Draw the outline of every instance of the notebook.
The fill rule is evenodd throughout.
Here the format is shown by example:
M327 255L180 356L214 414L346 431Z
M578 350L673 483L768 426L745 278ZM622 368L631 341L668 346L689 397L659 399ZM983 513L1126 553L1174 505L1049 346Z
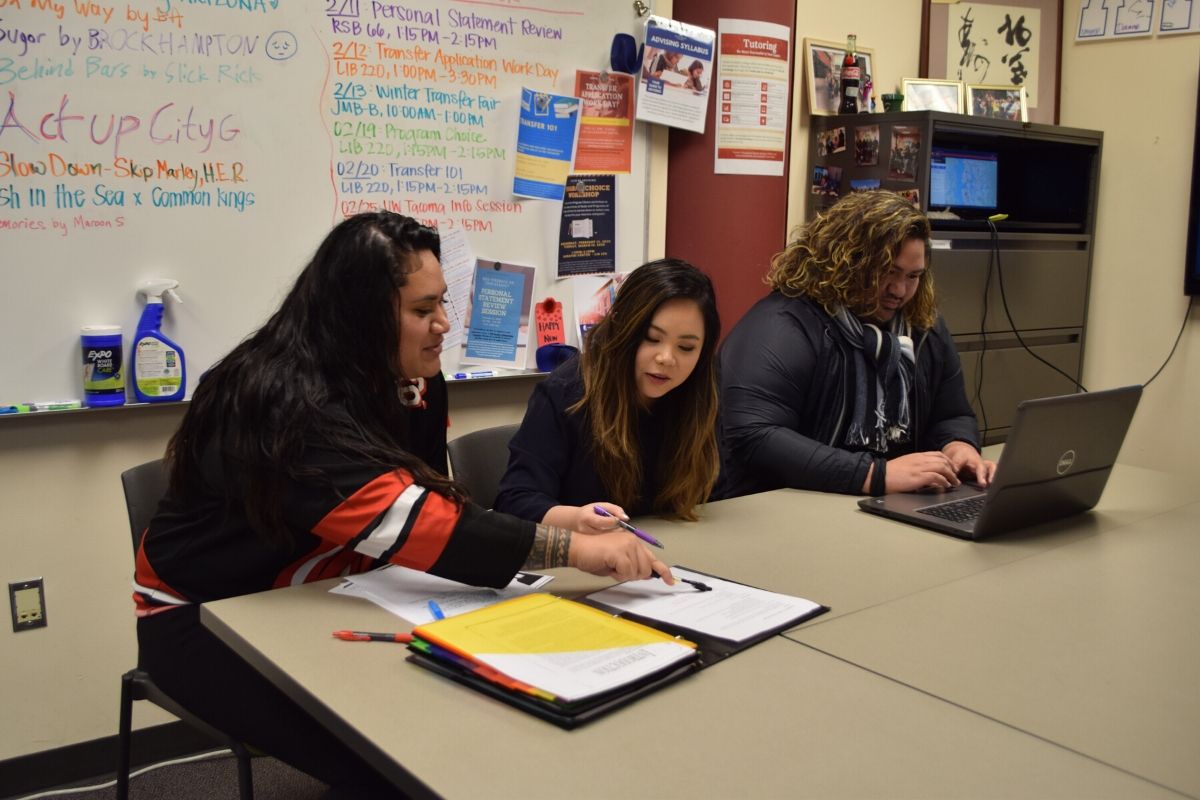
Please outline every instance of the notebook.
M677 577L694 577L706 583L710 591L692 591L684 583L669 588L657 581L636 581L615 586L574 601L537 593L414 628L409 661L569 730L578 727L829 610L819 603L766 591L677 566L671 568Z
M976 539L1073 515L1091 509L1099 501L1141 396L1142 387L1137 385L1108 390L1036 399L1020 402L992 483L985 490L965 482L951 491L904 493L861 499L858 504L863 510L963 538Z

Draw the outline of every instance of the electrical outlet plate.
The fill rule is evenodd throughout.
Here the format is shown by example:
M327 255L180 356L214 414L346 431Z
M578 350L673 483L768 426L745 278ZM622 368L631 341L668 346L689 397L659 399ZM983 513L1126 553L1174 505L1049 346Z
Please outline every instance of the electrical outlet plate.
M12 614L13 631L17 632L47 626L43 581L41 577L30 580L9 583L10 606Z

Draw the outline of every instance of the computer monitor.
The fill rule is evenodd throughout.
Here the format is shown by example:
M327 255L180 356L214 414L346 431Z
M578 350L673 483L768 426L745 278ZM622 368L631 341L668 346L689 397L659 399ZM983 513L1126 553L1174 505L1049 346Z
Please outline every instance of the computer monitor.
M998 153L994 151L976 150L961 148L952 149L935 146L931 148L930 165L929 210L946 208L961 209L995 210L997 206L998 188Z

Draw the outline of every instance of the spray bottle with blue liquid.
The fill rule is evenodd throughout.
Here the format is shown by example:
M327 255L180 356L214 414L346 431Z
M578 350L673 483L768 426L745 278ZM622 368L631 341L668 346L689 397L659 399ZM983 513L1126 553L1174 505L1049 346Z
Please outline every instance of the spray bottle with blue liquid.
M175 290L179 283L171 279L153 279L142 284L137 292L146 298L146 304L136 329L133 346L133 387L138 400L144 402L178 401L184 398L186 386L186 372L183 350L163 334L161 328L164 312L163 297L164 293L176 302L182 302Z

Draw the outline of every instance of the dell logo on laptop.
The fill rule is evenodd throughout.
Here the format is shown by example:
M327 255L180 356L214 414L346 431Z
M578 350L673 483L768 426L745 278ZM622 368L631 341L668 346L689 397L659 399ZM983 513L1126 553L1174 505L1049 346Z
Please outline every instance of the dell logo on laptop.
M1062 454L1059 458L1056 467L1057 474L1061 476L1071 469L1074 464L1077 455L1073 449L1069 449Z

